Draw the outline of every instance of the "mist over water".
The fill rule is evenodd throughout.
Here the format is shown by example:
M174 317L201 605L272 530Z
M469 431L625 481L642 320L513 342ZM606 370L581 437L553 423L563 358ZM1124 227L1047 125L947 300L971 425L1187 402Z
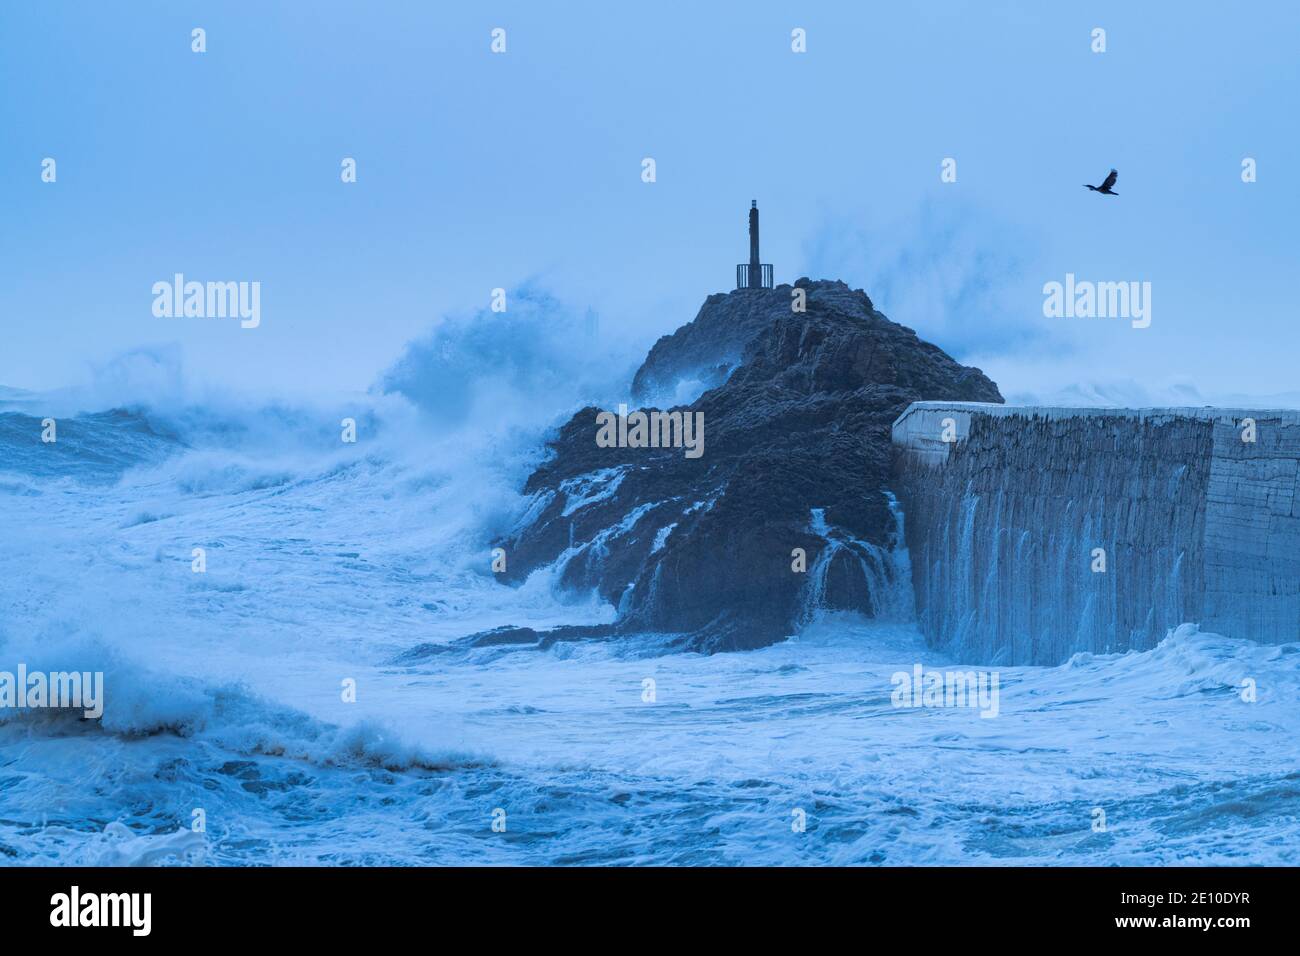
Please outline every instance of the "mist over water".
M332 863L1295 863L1300 833L1300 645L1266 647L1185 627L1147 653L1076 657L1058 668L1003 667L998 719L967 709L898 709L890 699L895 672L958 665L924 646L901 599L885 623L808 607L806 627L786 642L749 653L662 654L655 636L524 649L501 647L407 655L490 627L608 623L616 610L592 595L561 592L547 568L511 589L490 573L490 546L531 504L519 491L551 427L589 401L609 407L622 398L636 354L630 347L567 348L589 323L541 293L517 297L518 314L452 319L409 346L368 395L254 405L192 393L172 356L145 351L126 356L80 394L4 393L0 417L0 670L103 670L105 714L99 723L62 710L0 710L0 858L9 864L179 862L198 852L207 864ZM56 444L40 443L41 418L61 414ZM905 552L862 559L906 571ZM1241 705L1242 679L1257 681L1259 703ZM339 441L341 420L356 419L358 443ZM192 549L205 549L207 573L191 572ZM189 833L196 809L207 820L204 838ZM356 702L340 699L346 679L356 681ZM496 809L506 812L506 832L491 830ZM1094 830L1096 807L1104 808L1108 828Z

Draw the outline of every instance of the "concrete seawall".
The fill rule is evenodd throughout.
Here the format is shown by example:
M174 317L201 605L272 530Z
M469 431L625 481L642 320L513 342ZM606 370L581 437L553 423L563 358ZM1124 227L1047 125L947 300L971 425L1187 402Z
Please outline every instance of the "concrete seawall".
M1193 408L1142 409L1054 408L924 402L911 405L893 424L895 489L904 509L919 623L927 640L969 662L1058 664L1077 651L1107 652L1150 648L1181 622L1270 644L1300 639L1300 411Z

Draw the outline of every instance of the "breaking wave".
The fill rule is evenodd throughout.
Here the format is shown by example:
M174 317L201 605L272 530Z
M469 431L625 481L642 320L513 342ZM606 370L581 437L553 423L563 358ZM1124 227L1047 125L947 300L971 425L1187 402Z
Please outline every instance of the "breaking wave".
M561 364L568 325L530 340L531 362L558 363L495 385L482 367L513 376L500 343L524 332L509 319L490 331L465 320L413 346L371 394L301 405L170 404L184 385L137 355L157 404L130 394L129 371L114 381L120 404L85 410L31 393L0 393L0 669L102 670L106 689L102 722L73 711L0 711L0 861L12 864L587 864L1292 863L1300 846L1300 645L1262 646L1181 627L1145 653L1075 656L1059 667L1002 667L1000 717L988 721L967 710L900 710L890 704L891 676L899 670L954 663L922 642L911 621L902 527L892 549L865 546L810 514L810 528L829 544L810 568L804 628L791 640L756 651L706 656L596 639L497 647L489 654L406 654L507 624L533 628L608 623L615 609L594 598L557 593L558 567L511 588L493 579L489 546L538 504L518 494L547 428L602 389L600 362ZM858 575L868 593L889 598L873 623L817 600L831 574ZM566 487L574 502L608 493L616 473ZM491 406L501 385L525 410L513 421ZM58 417L58 442L40 442L43 419ZM358 443L340 441L342 419L356 421ZM792 810L806 812L807 832L791 830ZM466 354L482 368L457 372ZM1109 827L1092 827L1099 806Z

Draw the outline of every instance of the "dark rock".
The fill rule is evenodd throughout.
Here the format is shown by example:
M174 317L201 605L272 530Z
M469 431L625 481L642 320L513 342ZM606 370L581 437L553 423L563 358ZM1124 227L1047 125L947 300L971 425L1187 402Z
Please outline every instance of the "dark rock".
M866 561L891 546L895 523L886 493L891 463L890 425L912 400L1003 401L995 385L977 369L965 367L875 310L866 294L835 281L796 282L806 293L806 313L792 313L792 286L710 296L693 322L657 342L633 381L638 396L672 394L683 378L715 383L681 412L703 412L706 435L702 457L688 459L681 448L603 448L596 445L598 408L583 409L561 429L550 445L551 457L529 477L524 490L535 497L527 517L506 542L512 580L555 561L563 587L597 591L619 609L617 631L670 633L681 646L706 651L752 648L779 641L794 631L811 604L876 614L882 597ZM805 548L810 574L791 571L793 548Z
M681 382L699 381L698 391L721 385L743 358L745 347L772 322L773 290L745 290L709 295L693 321L658 340L635 375L632 383L633 397L640 402L670 399Z
M390 663L397 665L418 664L444 654L465 654L479 648L526 648L545 650L559 643L608 638L619 631L617 627L602 625L570 625L539 631L527 627L503 626L472 634L447 643L422 643L393 657Z
M523 627L503 626L470 636L463 641L471 646L482 647L509 645L525 645L536 644L539 639L538 632L531 628Z

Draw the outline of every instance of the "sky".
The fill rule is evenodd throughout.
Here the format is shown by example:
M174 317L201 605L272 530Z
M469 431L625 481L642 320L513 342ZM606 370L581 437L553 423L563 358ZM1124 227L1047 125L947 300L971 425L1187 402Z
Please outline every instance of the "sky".
M188 379L235 394L316 395L369 389L414 341L450 316L489 324L492 289L538 288L574 313L597 312L601 336L635 354L693 317L706 295L734 287L734 264L746 260L748 202L760 201L764 259L783 283L807 274L864 288L881 311L990 375L1013 400L1058 400L1099 395L1159 403L1181 394L1212 401L1295 392L1298 153L1300 4L933 2L708 3L138 2L0 3L0 385L45 391L89 380L135 349L176 356ZM154 316L152 285L180 271L190 280L261 282L261 325ZM1151 327L1136 330L1125 320L1044 317L1043 286L1070 273L1083 280L1151 282ZM1113 166L1120 171L1115 198L1088 192ZM356 159L357 183L340 181L342 158ZM944 159L956 159L957 181L940 182ZM193 28L206 30L206 53L191 51ZM1257 161L1257 182L1241 181L1245 157ZM506 52L492 53L492 29L505 29ZM56 182L41 181L44 158L56 159ZM793 29L806 31L806 53L791 51ZM1106 52L1092 52L1094 28L1106 30ZM655 159L656 181L642 181L644 158Z

